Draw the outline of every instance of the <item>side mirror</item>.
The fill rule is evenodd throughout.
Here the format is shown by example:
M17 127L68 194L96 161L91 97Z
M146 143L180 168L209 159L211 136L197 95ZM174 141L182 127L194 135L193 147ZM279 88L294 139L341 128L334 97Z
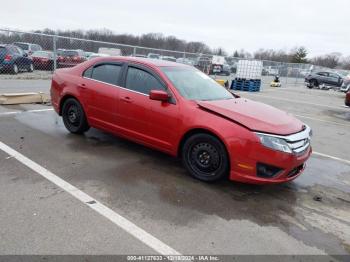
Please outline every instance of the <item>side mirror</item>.
M170 97L170 95L166 92L162 90L151 90L149 96L149 97L151 100L155 100L165 102L169 101Z

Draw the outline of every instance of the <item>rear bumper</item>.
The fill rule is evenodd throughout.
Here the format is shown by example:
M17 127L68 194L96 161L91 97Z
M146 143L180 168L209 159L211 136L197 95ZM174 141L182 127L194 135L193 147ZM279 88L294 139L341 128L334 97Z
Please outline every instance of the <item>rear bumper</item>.
M5 64L0 64L0 71L8 71L12 70L13 64L14 63L10 62Z

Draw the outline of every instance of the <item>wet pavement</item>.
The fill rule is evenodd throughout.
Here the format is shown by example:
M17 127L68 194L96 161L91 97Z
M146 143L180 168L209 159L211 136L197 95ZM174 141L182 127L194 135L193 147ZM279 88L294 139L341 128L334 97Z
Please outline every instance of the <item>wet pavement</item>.
M9 112L50 108L40 105L0 107L0 141L13 148L96 199L183 254L328 254L333 255L350 254L350 161L350 133L349 108L343 107L343 94L327 91L294 88L268 89L260 93L240 93L245 97L270 104L296 115L314 129L313 146L315 152L341 158L336 160L314 154L308 162L305 172L293 182L271 186L254 186L227 181L211 184L200 182L188 176L180 161L164 154L95 129L91 130L82 136L69 134L65 129L60 118L52 111L26 112L10 115L1 115L1 112ZM47 245L39 245L32 253L39 254L57 251L64 254L85 253L88 245L90 254L148 253L149 249L107 221L105 227L99 216L90 211L75 212L63 219L61 214L80 207L66 192L50 186L45 179L23 169L22 164L0 152L2 191L0 204L6 207L7 219L0 219L0 234L6 233L12 244L0 246L0 253L31 253L24 246L28 239L17 237L26 232L25 226L21 227L14 233L8 229L14 227L10 217L16 217L18 210L25 209L27 200L38 205L42 213L52 212L52 218L45 217L40 221L47 230L47 234L55 236L62 223L71 222L71 230L77 230L75 234L62 234L66 242L75 244L73 250L69 245L54 249L60 242L54 236ZM87 229L74 224L81 216L83 225L91 223L94 230L90 231L86 246L83 241ZM106 234L101 238L101 231L116 230L115 234ZM30 220L22 220L23 225L31 226L34 222ZM40 198L42 189L48 197ZM38 236L43 238L43 231L39 231ZM29 236L37 234L34 228ZM17 190L22 194L9 194ZM7 203L14 201L16 206ZM57 228L52 234L51 228ZM53 218L57 221L52 225ZM294 103L285 100L298 101Z

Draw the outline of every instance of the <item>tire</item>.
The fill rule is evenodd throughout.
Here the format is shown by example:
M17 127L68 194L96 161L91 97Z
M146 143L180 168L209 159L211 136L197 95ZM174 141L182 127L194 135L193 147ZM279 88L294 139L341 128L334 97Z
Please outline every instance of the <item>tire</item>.
M218 139L212 135L203 133L199 133L192 136L187 139L184 144L182 150L182 158L183 164L191 176L202 181L208 182L212 182L217 181L224 178L228 176L229 170L229 160L227 152L225 147L223 143Z
M314 79L311 79L310 82L309 88L312 88L320 86L319 85L318 81Z
M19 70L18 65L14 63L12 66L11 70L11 74L15 74L14 75L18 74Z
M33 63L30 63L27 69L28 72L33 72L34 71L34 67Z
M62 116L64 124L68 131L75 134L81 134L89 130L89 126L86 117L85 113L82 106L81 105L76 99L72 98L68 98L64 103L62 109Z

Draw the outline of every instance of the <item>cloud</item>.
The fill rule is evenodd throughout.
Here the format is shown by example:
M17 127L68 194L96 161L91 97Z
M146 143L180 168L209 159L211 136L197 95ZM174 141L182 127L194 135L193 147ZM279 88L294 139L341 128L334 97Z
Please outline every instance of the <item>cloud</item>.
M348 21L350 6L350 1L346 0L310 0L306 1L302 0L238 0L234 1L226 0L219 1L207 0L180 0L174 1L154 0L142 1L138 0L118 1L107 0L91 1L77 0L73 1L61 0L61 2L40 0L35 1L15 0L2 3L2 8L9 11L14 6L19 6L15 13L4 11L1 18L2 26L26 30L49 28L58 29L87 29L107 28L120 33L139 34L151 32L160 32L166 35L174 35L189 41L202 41L213 47L223 46L230 53L237 49L243 48L251 52L260 48L289 49L297 45L303 45L314 55L331 52L340 52L346 55L350 54L348 46L350 38L350 29Z

